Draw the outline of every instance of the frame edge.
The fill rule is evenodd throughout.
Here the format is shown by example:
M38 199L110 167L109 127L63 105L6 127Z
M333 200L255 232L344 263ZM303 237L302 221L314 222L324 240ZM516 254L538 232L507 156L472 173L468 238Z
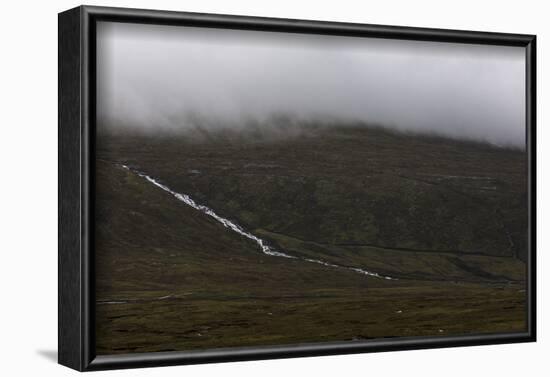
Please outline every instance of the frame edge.
M58 14L58 175L58 363L79 371L83 370L82 359L82 349L84 342L82 335L83 317L81 302L82 297L81 250L81 170L80 162L81 150L81 65L82 61L81 50L81 6Z
M536 45L537 35L531 35L529 40L526 44L526 134L528 157L528 203L529 207L528 230L528 242L529 258L527 262L529 275L528 280L528 332L532 342L537 342L537 270L536 259L537 205L536 196L537 188L536 139L537 124L536 115L537 102L536 98L537 84L537 60Z

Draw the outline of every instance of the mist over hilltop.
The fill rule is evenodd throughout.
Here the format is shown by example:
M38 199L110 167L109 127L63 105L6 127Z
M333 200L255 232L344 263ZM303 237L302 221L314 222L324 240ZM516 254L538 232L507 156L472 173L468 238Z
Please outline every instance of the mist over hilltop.
M212 130L248 126L265 127L282 118L277 114L287 114L288 119L303 123L318 119L336 124L339 119L358 124L381 124L387 127L410 132L426 132L458 138L474 139L500 145L524 146L525 140L525 61L523 48L297 34L99 22L98 28L98 126L100 131L121 129L155 133L181 131L197 128Z

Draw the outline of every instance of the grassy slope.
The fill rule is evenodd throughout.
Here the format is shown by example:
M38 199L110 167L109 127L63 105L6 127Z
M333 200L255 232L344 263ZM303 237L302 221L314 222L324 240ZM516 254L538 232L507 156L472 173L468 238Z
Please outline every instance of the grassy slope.
M115 353L357 339L387 336L429 335L520 330L524 328L524 264L512 255L524 253L522 199L525 195L522 153L475 144L418 137L410 138L379 129L313 129L292 140L239 139L236 135L226 134L191 142L187 139L110 138L98 143L97 250L98 301L127 300L126 304L98 304L98 353ZM366 268L400 277L399 281L385 281L309 263L262 255L254 243L224 229L222 225L175 200L171 196L111 162L122 162L136 165L179 191L185 192L268 239L289 253L319 258L339 264ZM446 178L453 175L482 177L486 179Z

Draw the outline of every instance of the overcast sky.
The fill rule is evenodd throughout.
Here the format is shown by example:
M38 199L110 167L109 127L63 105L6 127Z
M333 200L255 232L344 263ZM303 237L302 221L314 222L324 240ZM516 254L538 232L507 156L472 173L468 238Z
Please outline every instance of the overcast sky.
M103 22L98 25L97 45L98 57L98 127L133 127L150 130L165 129L182 129L195 126L187 115L196 114L215 120L216 124L234 125L246 117L264 119L274 113L286 113L301 117L336 117L362 120L405 130L432 131L446 135L484 140L494 143L520 146L524 144L525 124L525 52L523 48L297 34Z

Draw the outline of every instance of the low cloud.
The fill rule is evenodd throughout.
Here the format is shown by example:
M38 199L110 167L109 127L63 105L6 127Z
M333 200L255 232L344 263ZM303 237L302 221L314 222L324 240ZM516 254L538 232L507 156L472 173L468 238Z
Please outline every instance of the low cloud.
M299 117L324 119L331 118L353 119L408 131L426 132L522 147L525 142L525 53L523 48L297 34L101 22L98 27L98 128L129 128L145 131L183 130L196 126L199 118L203 127L238 127L247 119L264 120L279 112Z

